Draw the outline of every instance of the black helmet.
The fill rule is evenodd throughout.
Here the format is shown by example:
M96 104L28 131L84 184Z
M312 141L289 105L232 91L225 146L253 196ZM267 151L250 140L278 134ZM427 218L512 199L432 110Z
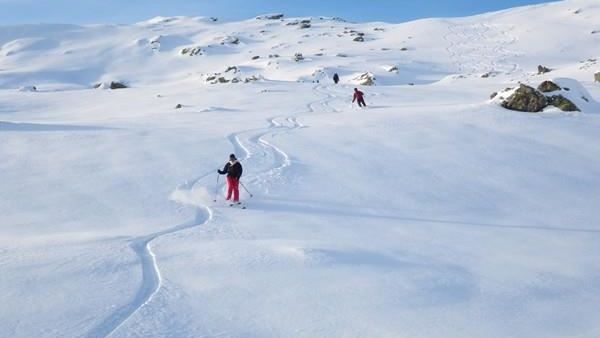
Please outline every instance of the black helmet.
M235 154L230 154L229 157L231 160L236 160L236 158Z

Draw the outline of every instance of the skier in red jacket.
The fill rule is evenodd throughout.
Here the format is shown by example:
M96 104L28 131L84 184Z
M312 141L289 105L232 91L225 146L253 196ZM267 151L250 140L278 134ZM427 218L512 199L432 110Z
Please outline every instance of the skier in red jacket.
M356 100L358 103L359 107L366 107L366 104L364 98L364 93L356 88L354 88L354 95L352 103L354 103Z

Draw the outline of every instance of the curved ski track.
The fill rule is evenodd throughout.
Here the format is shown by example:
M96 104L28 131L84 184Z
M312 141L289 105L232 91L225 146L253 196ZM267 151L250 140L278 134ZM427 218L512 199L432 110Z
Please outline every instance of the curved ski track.
M507 61L521 54L507 49L504 47L513 44L517 41L516 37L509 35L510 30L514 29L514 26L506 29L500 25L478 24L452 24L448 26L449 32L443 37L448 43L446 49L456 65L459 72L468 74L489 73L490 75L505 74L509 75L520 71L520 66L516 63Z
M85 338L103 338L111 336L126 324L132 317L153 300L163 284L163 278L155 254L152 249L152 242L160 237L208 224L214 219L214 211L208 206L196 207L195 218L190 221L159 232L133 238L129 241L129 245L139 258L142 270L142 284L131 302L113 313L88 333ZM298 116L292 116L278 116L267 119L268 127L260 129L246 130L231 134L227 137L237 154L244 154L243 160L252 163L249 167L259 169L251 171L249 183L255 185L259 183L266 183L275 181L282 176L284 170L292 165L291 157L284 151L263 138L267 135L273 136L283 133L306 127L297 120ZM318 113L317 105L321 106L325 113L340 112L330 106L329 102L338 97L323 90L324 86L318 85L313 87L313 91L324 97L308 104L306 112L300 114ZM211 171L183 184L176 189L192 190L199 182L214 173Z

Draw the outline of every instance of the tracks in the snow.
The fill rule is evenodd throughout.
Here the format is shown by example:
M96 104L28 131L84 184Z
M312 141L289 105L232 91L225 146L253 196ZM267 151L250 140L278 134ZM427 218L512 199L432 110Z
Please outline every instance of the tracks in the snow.
M499 25L477 24L463 24L461 25L450 25L448 28L449 32L443 37L448 43L446 49L455 63L460 73L467 74L477 74L488 73L489 77L498 74L512 74L520 70L519 64L509 61L520 54L506 48L516 42L515 36L510 36L509 32L515 27L503 27Z
M207 224L213 220L214 216L213 210L208 206L196 206L195 218L188 222L157 232L143 236L132 238L128 243L140 260L142 275L141 285L132 301L114 312L85 336L89 338L99 338L110 337L119 330L137 313L150 303L160 290L163 283L163 277L160 270L155 253L152 249L152 242L161 237L195 227ZM306 127L298 119L297 115L272 117L267 120L268 126L264 128L237 132L229 135L228 139L236 152L240 157L251 169L247 175L249 184L256 188L260 188L268 192L267 183L275 183L282 178L285 170L293 164L290 155L267 139L267 136L274 137L279 134L293 131ZM322 86L318 85L312 90L323 97L307 105L307 110L299 114L317 113L320 104L324 113L338 112L329 106L329 102L337 97L324 91ZM200 181L212 174L212 171L179 186L178 190L192 191Z

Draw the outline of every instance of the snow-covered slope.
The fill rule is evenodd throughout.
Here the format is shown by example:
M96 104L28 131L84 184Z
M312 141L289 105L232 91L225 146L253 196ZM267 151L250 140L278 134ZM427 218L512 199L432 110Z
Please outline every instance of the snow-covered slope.
M32 25L0 27L0 291L0 337L590 337L599 337L598 306L600 299L600 213L597 202L600 190L600 84L592 81L600 67L600 2L593 0L570 0L463 18L422 20L401 24L345 22L334 18L309 18L259 19L224 23L207 18L158 18L132 25ZM552 78L581 106L581 112L565 113L552 109L533 114L504 110L489 95L522 82L533 86ZM249 209L230 208L223 199L224 183L217 173L232 151L241 159L244 169L242 197ZM368 72L375 76L376 87L362 87L369 107L361 110L350 104L356 76ZM121 80L132 88L117 90L92 89L95 84ZM227 81L238 77L241 83L210 84L215 73ZM553 72L537 75L537 65L549 67ZM343 78L337 86L330 79L335 71ZM357 32L364 33L364 42L356 42Z
M230 66L237 66L241 74L229 74L229 78L236 76L244 78L254 75L268 79L290 81L319 79L322 70L329 76L338 71L344 82L350 82L357 74L368 72L375 74L381 84L431 83L456 73L478 76L487 73L500 76L522 77L535 71L538 64L575 73L584 81L592 78L579 62L600 56L600 27L597 18L600 12L600 6L596 1L574 0L456 19L430 19L400 24L375 23L357 24L329 18L286 18L279 20L255 19L239 22L220 22L205 18L180 17L158 18L132 25L103 25L85 26L63 25L28 25L3 27L0 33L0 88L9 88L35 84L42 88L60 88L73 85L87 87L101 81L119 79L137 86L175 81L198 80L207 74L222 73ZM196 55L181 55L185 48L196 49ZM301 53L305 58L299 62L293 61L295 53ZM386 70L396 65L400 71L392 74ZM364 34L364 42L355 42L359 34Z

